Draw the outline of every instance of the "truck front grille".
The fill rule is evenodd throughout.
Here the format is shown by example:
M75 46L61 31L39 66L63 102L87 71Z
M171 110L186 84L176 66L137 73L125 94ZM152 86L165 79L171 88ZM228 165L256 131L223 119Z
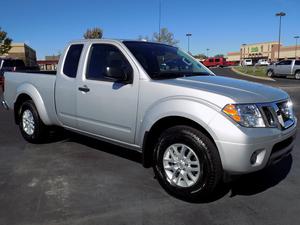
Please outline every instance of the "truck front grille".
M277 127L284 130L288 128L293 125L295 121L293 113L291 107L288 105L290 104L288 100L284 100L286 101L274 102L276 103L259 104L258 106L264 118L267 127Z

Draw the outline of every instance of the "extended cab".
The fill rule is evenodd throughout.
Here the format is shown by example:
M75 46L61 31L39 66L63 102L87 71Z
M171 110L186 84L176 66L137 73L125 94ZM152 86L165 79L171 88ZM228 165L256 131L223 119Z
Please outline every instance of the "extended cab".
M225 172L232 174L244 174L260 170L290 154L294 144L297 120L294 115L291 99L287 93L278 89L251 82L216 76L204 66L188 54L175 47L163 44L137 41L97 40L82 40L72 42L67 46L60 60L56 74L23 73L5 72L5 88L3 104L5 108L14 110L15 120L19 127L24 138L30 142L39 143L47 139L50 126L57 126L87 135L141 152L143 157L143 166L148 167L152 166L159 182L167 191L177 196L189 198L206 197L213 192Z
M285 76L283 77L290 76L294 76L296 80L297 79L300 79L300 60L284 60L277 63L271 64L273 65L268 66L267 70L267 74L269 77L278 76Z

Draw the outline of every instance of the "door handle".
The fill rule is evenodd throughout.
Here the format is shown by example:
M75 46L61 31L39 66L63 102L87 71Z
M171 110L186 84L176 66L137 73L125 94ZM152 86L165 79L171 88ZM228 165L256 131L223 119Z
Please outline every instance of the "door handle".
M79 87L78 90L86 93L90 91L90 90L85 84L83 87Z

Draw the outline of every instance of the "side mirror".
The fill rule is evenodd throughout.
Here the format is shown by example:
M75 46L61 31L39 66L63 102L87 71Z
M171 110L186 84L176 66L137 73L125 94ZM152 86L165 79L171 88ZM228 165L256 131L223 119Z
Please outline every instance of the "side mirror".
M122 82L130 80L128 78L127 72L126 74L125 71L119 68L113 67L106 67L106 77L113 80Z

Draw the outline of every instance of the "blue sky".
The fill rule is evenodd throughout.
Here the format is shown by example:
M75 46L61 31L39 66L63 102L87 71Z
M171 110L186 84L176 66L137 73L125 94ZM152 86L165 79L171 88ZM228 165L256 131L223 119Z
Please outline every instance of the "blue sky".
M45 0L41 1L33 0L8 0L1 3L1 16L0 25L15 42L25 42L37 51L38 58L42 59L46 55L52 55L62 51L68 41L81 38L86 29L92 27L101 27L104 31L104 38L116 38L135 39L140 35L152 36L153 32L158 32L158 10L159 0L150 0L146 1L140 0L87 0L83 1L73 0ZM186 33L192 33L190 47L191 53L206 53L206 48L211 49L208 54L226 53L230 51L238 51L241 44L278 40L278 19L274 14L279 11L287 12L287 16L283 18L282 29L282 41L284 45L294 45L295 41L293 37L300 34L300 0L184 0L162 0L162 11L161 26L169 29L180 42L178 46L187 50L187 42Z

